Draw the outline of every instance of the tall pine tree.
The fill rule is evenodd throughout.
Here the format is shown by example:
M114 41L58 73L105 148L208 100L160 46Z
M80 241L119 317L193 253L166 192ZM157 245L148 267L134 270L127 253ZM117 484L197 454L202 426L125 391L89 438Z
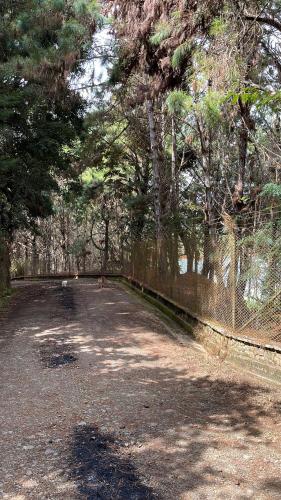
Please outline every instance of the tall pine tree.
M50 195L57 186L56 179L67 171L69 164L62 147L72 142L82 125L83 103L80 96L70 88L70 75L81 73L81 60L86 58L92 46L92 37L99 19L98 7L96 1L72 0L27 0L23 1L3 1L0 6L0 87L0 277L0 289L9 285L9 246L15 229L32 226L36 217L47 217L52 211Z

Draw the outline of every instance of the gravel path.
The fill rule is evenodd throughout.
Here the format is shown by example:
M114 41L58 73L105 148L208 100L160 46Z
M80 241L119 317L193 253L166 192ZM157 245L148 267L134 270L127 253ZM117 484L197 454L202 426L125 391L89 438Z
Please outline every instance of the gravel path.
M66 289L56 282L18 284L19 290L15 295L9 308L0 319L0 413L1 435L0 460L0 498L20 500L31 499L122 499L126 500L137 499L281 499L281 398L280 387L270 385L248 374L239 372L209 356L196 344L183 335L180 329L119 285L109 283L101 290L95 281L71 281Z

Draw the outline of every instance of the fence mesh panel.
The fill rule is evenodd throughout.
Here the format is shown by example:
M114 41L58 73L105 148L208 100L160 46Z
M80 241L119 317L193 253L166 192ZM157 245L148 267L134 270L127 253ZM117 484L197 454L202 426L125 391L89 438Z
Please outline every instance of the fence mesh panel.
M185 253L181 245L171 238L161 241L138 242L133 247L124 267L128 276L167 297L196 317L228 331L264 342L271 340L281 343L281 291L280 280L281 264L280 259L266 249L238 238L235 233L209 235L192 246L193 250L190 254Z

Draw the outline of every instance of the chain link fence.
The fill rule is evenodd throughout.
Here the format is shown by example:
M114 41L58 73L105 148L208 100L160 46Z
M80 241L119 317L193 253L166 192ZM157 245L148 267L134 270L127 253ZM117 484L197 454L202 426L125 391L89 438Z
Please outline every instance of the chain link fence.
M265 343L269 341L281 342L281 287L280 283L281 263L281 255L269 236L263 229L264 235L258 232L254 235L241 237L234 231L221 234L214 232L199 238L195 235L191 238L190 251L185 251L179 239L172 236L162 241L151 241L139 242L134 245L125 265L126 275L163 295L185 309L193 316L227 331ZM269 225L268 232L273 231Z

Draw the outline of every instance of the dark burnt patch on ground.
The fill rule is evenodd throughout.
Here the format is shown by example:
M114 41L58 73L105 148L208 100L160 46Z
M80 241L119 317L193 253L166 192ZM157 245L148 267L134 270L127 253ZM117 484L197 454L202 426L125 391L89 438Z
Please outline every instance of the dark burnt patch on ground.
M57 341L49 340L41 346L40 351L40 355L41 361L46 368L58 368L60 367L74 364L78 359L74 353L69 352L67 344L66 346L63 340L58 339Z
M101 433L96 426L82 425L78 425L74 430L71 446L71 456L69 465L70 469L70 478L76 482L78 491L79 498L85 498L88 500L100 499L107 500L153 500L160 497L154 495L153 491L147 486L142 481L138 476L135 467L126 457L122 456L122 443L109 434Z

